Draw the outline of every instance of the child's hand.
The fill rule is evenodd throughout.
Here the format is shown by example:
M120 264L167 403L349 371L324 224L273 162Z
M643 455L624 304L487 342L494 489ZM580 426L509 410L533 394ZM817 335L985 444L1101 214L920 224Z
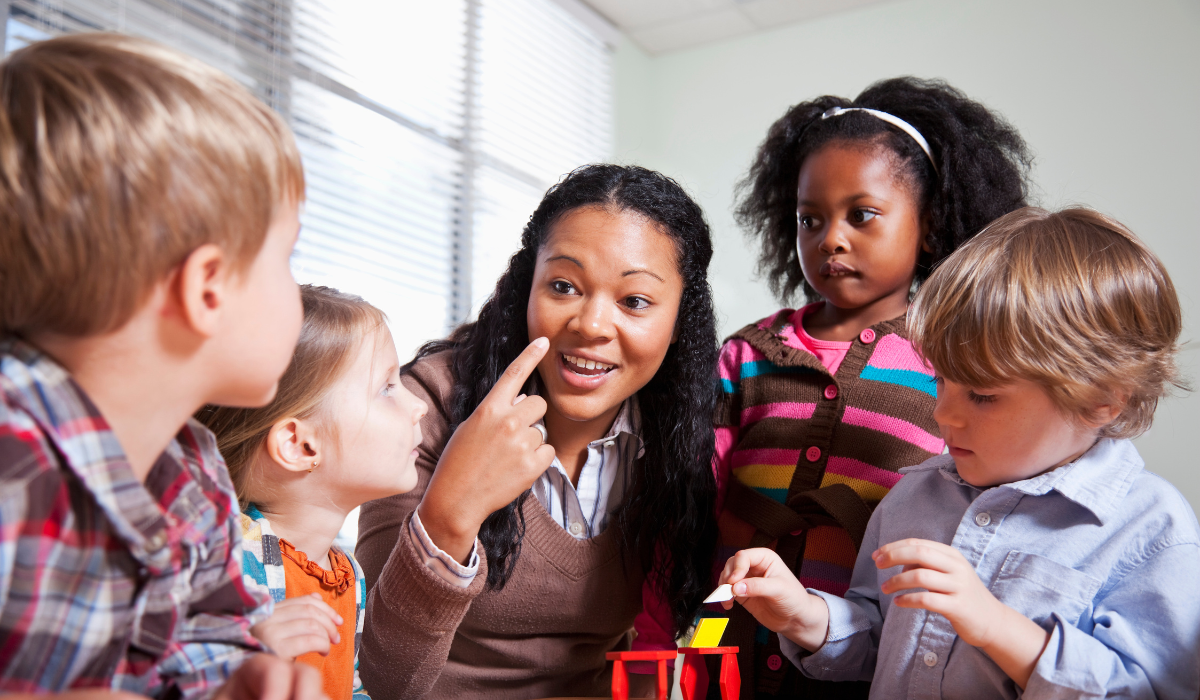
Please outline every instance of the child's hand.
M982 650L1023 690L1049 639L1049 634L1035 623L1001 602L990 592L961 553L948 545L921 539L905 539L882 546L871 555L879 570L902 565L904 570L881 585L881 593L888 594L921 587L927 590L895 596L893 603L900 607L925 609L946 617L957 633L965 642Z
M997 609L1003 606L985 586L973 568L959 552L948 545L921 539L906 539L884 545L871 554L878 569L884 569L896 566L904 566L903 572L892 577L881 586L881 592L889 595L901 590L923 588L928 592L915 592L897 596L893 601L898 607L919 608L940 614L948 619L960 637L971 646L984 647L1000 631L995 624L1002 617Z
M720 584L730 583L735 597L758 621L769 629L781 634L809 651L816 651L824 644L828 627L828 608L822 598L809 594L775 552L764 548L737 551L728 561L719 580ZM726 610L731 609L733 601L726 601L721 604Z
M279 657L291 661L304 653L313 652L328 655L332 644L340 643L340 635L337 628L344 620L317 593L307 595L291 598L275 604L274 611L268 619L252 627L250 632Z
M215 696L214 700L328 700L323 691L323 683L320 673L313 667L286 661L269 654L255 654L233 673Z

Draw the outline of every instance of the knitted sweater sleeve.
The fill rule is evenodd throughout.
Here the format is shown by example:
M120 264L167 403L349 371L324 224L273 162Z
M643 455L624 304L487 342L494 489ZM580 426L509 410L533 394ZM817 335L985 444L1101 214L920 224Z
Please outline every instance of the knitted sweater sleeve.
M482 591L486 581L486 557L480 544L480 573L468 588L455 587L429 568L418 554L410 537L398 537L394 549L368 596L366 613L368 621L364 627L360 655L360 673L363 685L374 698L420 698L432 689L445 665L457 629L474 598Z
M718 363L718 378L719 388L718 401L714 417L715 442L713 467L717 490L716 516L722 512L724 499L732 473L732 455L739 436L741 405L740 381L742 362L755 352L746 341L739 338L733 338L726 341L722 347Z
M366 577L366 617L359 654L359 672L363 685L373 698L418 698L430 692L443 670L456 632L473 599L482 592L487 580L485 552L480 547L480 570L468 588L454 587L425 564L408 532L409 522L426 489L450 433L447 406L452 383L447 352L421 360L400 381L430 408L422 424L424 439L417 452L418 485L410 492L364 504L360 518L359 538L355 553Z

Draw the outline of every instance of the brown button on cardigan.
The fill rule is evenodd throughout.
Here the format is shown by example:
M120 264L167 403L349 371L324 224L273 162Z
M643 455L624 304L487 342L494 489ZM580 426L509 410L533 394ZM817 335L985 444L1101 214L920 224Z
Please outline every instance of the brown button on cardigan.
M406 387L431 407L422 425L425 436L418 457L419 484L412 492L363 505L356 556L366 575L369 590L359 672L366 690L377 700L392 698L541 698L551 696L608 696L611 675L603 655L609 651L628 649L632 639L633 619L641 609L642 572L633 559L622 559L615 526L591 540L577 540L553 521L534 497L525 500L526 533L519 560L507 585L501 591L485 591L486 561L481 548L479 573L469 588L455 588L429 569L418 555L407 532L407 521L420 501L449 436L447 407L452 385L448 352L420 360L402 379Z

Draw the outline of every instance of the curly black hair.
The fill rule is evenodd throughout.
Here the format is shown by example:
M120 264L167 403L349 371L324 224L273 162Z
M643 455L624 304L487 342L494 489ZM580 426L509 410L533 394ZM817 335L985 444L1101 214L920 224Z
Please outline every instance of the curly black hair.
M760 238L759 272L766 277L772 291L785 305L801 287L810 302L820 298L803 277L797 250L797 185L802 164L808 156L831 142L867 143L887 147L892 153L898 174L912 188L931 224L928 242L932 252L920 255L915 279L918 283L927 277L932 267L991 221L1026 204L1031 154L1017 131L1001 117L943 81L900 77L874 83L852 101L837 96L823 96L794 106L771 126L745 178L738 183L735 217L750 238ZM916 141L898 128L865 112L851 112L822 120L821 115L833 107L863 107L887 112L913 125L929 143L936 169Z
M548 191L523 230L522 242L475 322L459 326L449 338L423 345L413 362L439 351L451 350L455 385L449 407L452 429L471 415L506 368L530 342L526 316L537 256L558 220L571 211L590 206L639 213L655 223L674 240L684 289L677 318L679 333L654 377L638 393L644 454L633 466L623 505L613 514L626 552L633 552L659 594L670 601L677 635L687 629L710 586L716 539L714 516L716 487L711 465L715 443L711 420L715 406L718 348L715 318L707 271L712 254L711 233L700 208L674 180L642 167L596 164L579 167ZM523 508L528 492L486 519L478 535L488 554L488 589L501 589L511 575L520 553L525 527Z

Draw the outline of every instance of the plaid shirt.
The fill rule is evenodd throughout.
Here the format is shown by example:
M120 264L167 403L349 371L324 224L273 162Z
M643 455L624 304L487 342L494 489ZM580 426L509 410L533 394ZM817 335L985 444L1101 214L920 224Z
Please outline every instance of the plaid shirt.
M0 692L43 692L82 688L111 688L160 697L211 695L249 654L263 649L248 631L266 600L260 592L247 590L242 581L239 513L230 480L211 433L190 419L155 463L144 484L136 479L112 430L82 390L59 364L20 340L0 340Z

